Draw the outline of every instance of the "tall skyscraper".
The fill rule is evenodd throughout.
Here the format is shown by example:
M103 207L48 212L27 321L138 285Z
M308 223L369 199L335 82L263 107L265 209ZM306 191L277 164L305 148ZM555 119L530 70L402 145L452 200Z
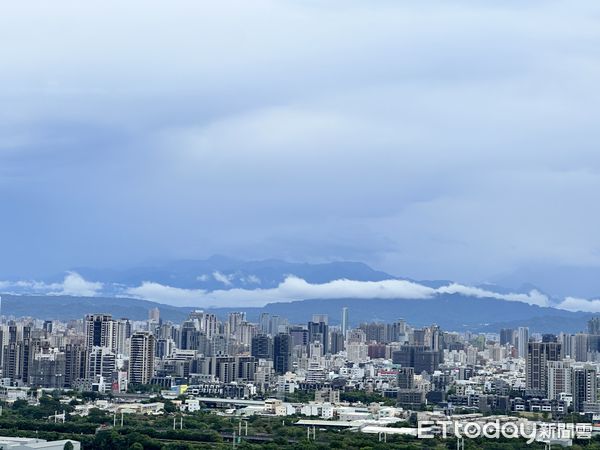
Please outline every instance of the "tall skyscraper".
M93 347L106 347L114 351L116 346L116 337L115 322L110 314L92 314L85 317L84 323L86 338L86 344L89 349Z
M129 340L131 336L132 332L132 325L130 320L123 318L115 321L115 352L119 354L125 355L129 355Z
M345 341L341 330L334 330L330 332L329 345L331 354L337 354L345 349L344 343Z
M129 371L129 382L137 384L148 384L153 376L154 370L155 338L151 333L144 331L132 333L131 341L131 345Z
M65 374L64 381L66 387L73 387L73 385L76 380L80 380L86 377L87 353L86 349L83 345L73 344L67 344L65 347Z
M231 335L235 336L239 338L238 333L238 329L242 323L246 321L246 312L231 312L228 316L227 326L228 328L227 332Z
M562 348L563 357L568 357L574 359L574 338L572 334L566 333L561 332L559 336L559 342L561 342Z
M588 321L588 333L594 335L600 335L600 316L595 316L597 317L594 317Z
M101 375L106 383L110 383L112 376L116 369L116 357L113 351L106 347L93 346L87 353L86 378L90 380L94 380Z
M578 333L575 335L574 346L574 354L575 360L579 362L583 362L587 361L588 357L588 334L582 333Z
M597 394L596 371L592 366L586 366L584 367L573 368L572 377L572 385L573 407L574 411L579 412L583 411L585 402L597 402Z
M502 345L506 345L508 344L513 345L514 343L514 330L511 328L505 328L500 330L500 344Z
M529 337L529 331L528 327L519 327L517 331L517 335L518 353L520 358L525 358L527 357Z
M217 325L218 321L215 314L211 314L205 313L201 322L201 329L206 335L207 339L212 339L217 333Z
M275 336L273 340L273 360L275 373L284 374L290 370L292 347L291 335L280 333Z
M160 320L160 312L159 308L156 307L154 308L149 309L148 320L151 321L158 323Z
M527 392L531 395L539 395L544 396L547 394L548 368L547 362L551 361L559 361L562 359L561 348L561 344L554 342L529 342L526 363L526 386Z
M273 359L273 341L268 335L264 334L253 336L251 346L251 356L252 356L258 359Z
M329 351L328 338L328 324L322 321L316 322L313 321L308 323L309 341L311 344L315 341L319 341L321 343L324 355Z
M345 338L348 327L348 307L343 307L342 309L341 328L342 334Z
M441 352L433 350L427 347L420 345L411 345L402 345L399 350L393 352L392 355L393 363L401 365L403 367L413 367L415 373L420 374L425 371L431 374L436 370L437 370L441 361Z
M386 328L385 324L381 323L372 322L370 323L362 323L359 328L365 332L366 337L366 341L370 343L371 341L380 342L385 342L385 334Z
M307 346L309 342L309 330L300 326L293 326L289 328L289 333L292 339L292 346Z
M558 399L561 393L571 393L571 370L570 363L566 361L547 361L547 396L549 400Z
M270 332L270 314L268 313L263 312L260 316L259 321L259 329L262 334L269 334Z

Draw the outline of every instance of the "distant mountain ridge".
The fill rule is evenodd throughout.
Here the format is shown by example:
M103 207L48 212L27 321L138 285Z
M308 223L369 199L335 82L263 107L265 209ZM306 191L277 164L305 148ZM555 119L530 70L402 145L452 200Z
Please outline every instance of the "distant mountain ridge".
M595 315L588 313L563 311L557 309L489 298L476 298L450 294L428 299L411 300L401 299L310 299L292 302L270 303L262 307L215 308L207 310L217 314L221 319L225 319L230 311L245 311L249 320L256 321L263 312L282 316L289 319L290 323L306 323L315 314L327 314L332 325L339 324L342 307L348 307L350 323L354 325L371 321L388 322L402 318L412 325L421 326L436 323L446 330L455 331L474 331L497 332L502 328L529 326L532 332L558 332L562 331L574 333L585 329L587 321ZM125 317L135 320L147 320L149 308L159 307L163 320L181 322L195 307L176 307L140 299L60 296L17 296L4 294L2 298L2 314L8 316L66 320L79 319L90 313L109 313L116 317Z
M111 283L129 286L136 286L146 281L187 289L203 289L208 290L242 288L268 288L275 287L291 274L313 283L323 283L343 278L361 281L378 281L398 278L390 274L376 270L361 262L348 262L344 261L312 264L308 263L293 263L275 259L255 261L244 261L222 256L214 256L205 260L183 260L149 266L120 270L93 269L84 267L79 267L71 269L87 279L101 282L107 284ZM57 275L56 280L61 279Z
M585 322L593 314L567 311L550 307L533 306L533 298L514 294L530 294L536 287L522 283L519 289L510 289L497 284L485 284L473 287L460 286L458 291L446 288L454 284L449 280L414 281L376 270L361 262L293 263L274 259L259 261L243 261L216 255L204 260L186 260L121 270L94 269L82 267L72 269L83 278L75 279L74 283L92 284L85 294L66 295L59 278L44 280L45 286L54 286L52 292L28 292L29 285L25 283L11 285L14 290L2 289L15 295L3 294L2 313L6 315L30 316L42 319L76 319L93 312L106 312L118 317L128 317L134 320L145 320L149 309L158 305L165 320L180 321L194 308L170 306L174 304L198 304L195 300L205 292L230 291L234 307L220 307L218 302L210 303L218 306L206 308L225 316L229 311L246 311L250 320L256 320L262 311L287 317L293 323L304 323L315 313L328 314L335 325L343 305L351 308L351 320L354 324L364 321L390 321L401 317L417 326L437 323L446 329L459 330L485 330L496 331L501 327L531 326L533 331L579 331L585 328ZM289 298L273 294L268 303L260 307L250 307L238 294L250 292L260 296L282 284L291 275L316 286L340 280L360 282L385 282L369 292L375 298L338 294L338 287L327 289L327 299L319 299L318 289L302 291L302 296ZM133 298L127 289L139 286L145 282L158 283L161 289L182 289L190 302L165 304L166 299L152 295ZM415 291L415 298L411 297L379 296L379 289L386 290L385 281L406 281L420 285ZM536 304L557 305L556 301L547 296L549 302ZM435 295L417 295L435 289Z

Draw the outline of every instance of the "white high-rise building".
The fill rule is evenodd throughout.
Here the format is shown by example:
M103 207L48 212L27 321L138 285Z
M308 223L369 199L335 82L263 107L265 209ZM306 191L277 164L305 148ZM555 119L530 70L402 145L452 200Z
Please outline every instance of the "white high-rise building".
M131 322L127 319L118 319L115 324L116 342L116 346L115 350L117 354L128 356L129 354L129 340L132 334L132 326Z
M518 356L521 358L526 358L527 356L529 337L529 327L519 327L517 332L518 348Z
M131 345L129 371L129 382L137 384L148 384L153 376L154 372L155 338L150 332L143 331L133 333L131 340Z
M342 310L341 330L344 338L346 337L346 333L348 329L348 307L343 307Z
M359 363L364 362L368 360L368 347L365 343L357 342L352 342L347 345L347 358L349 362Z
M561 393L571 393L571 374L572 372L569 361L547 361L547 396L549 400L558 399Z
M218 325L217 316L214 314L205 313L202 318L201 325L201 329L206 335L207 339L212 339L217 333L217 327Z

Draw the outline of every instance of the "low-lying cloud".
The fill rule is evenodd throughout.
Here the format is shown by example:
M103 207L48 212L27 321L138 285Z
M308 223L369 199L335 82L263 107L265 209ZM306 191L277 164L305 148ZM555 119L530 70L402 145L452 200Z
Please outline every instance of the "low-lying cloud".
M63 281L54 283L49 283L31 280L9 281L0 281L0 290L8 293L21 294L46 295L62 295L86 297L92 297L100 294L104 286L103 283L85 280L81 275L75 272L67 272Z
M429 287L418 283L405 280L361 281L341 279L319 284L314 284L296 276L289 276L275 288L265 289L236 289L208 291L200 289L185 289L164 285L154 282L144 282L141 286L125 289L124 295L180 306L211 307L233 307L248 306L258 307L274 302L287 302L306 299L330 299L345 298L368 299L427 299L443 294L457 294L479 298L493 298L508 301L516 301L541 306L549 306L549 299L543 294L535 290L525 294L514 293L504 294L454 283L437 288Z
M455 294L475 298L489 298L506 301L519 302L542 307L551 307L569 311L600 312L600 299L585 299L573 297L567 297L558 304L542 293L534 289L526 293L500 293L488 289L455 283L451 283L438 287L432 287L408 280L392 279L377 281L361 281L346 279L339 279L323 283L312 283L293 275L286 277L277 287L252 289L238 288L210 290L200 289L186 289L150 281L146 281L136 287L126 287L108 286L100 282L90 281L75 272L68 272L62 282L50 283L35 281L0 281L0 291L8 293L42 295L63 295L87 297L102 295L112 295L116 291L123 297L130 297L154 301L175 306L187 306L203 308L216 307L260 307L269 303L294 301L308 299L337 299L341 298L358 299L429 299L439 295L451 295ZM230 276L216 272L211 275L226 286L232 285ZM261 279L251 276L246 278L247 284L259 284ZM108 294L103 290L107 287L112 287L112 293Z
M575 312L579 311L584 312L600 312L600 299L585 299L573 297L566 297L563 301L556 306L556 308L569 311Z
M81 296L88 297L95 296L103 289L103 284L99 282L93 282L85 280L82 276L75 272L68 272L62 284L62 289L57 295Z

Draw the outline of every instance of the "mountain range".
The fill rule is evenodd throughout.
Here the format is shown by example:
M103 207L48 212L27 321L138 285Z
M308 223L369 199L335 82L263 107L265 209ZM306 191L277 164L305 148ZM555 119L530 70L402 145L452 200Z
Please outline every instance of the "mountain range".
M91 312L111 313L116 317L127 317L134 320L145 320L149 309L158 305L164 320L181 321L195 308L213 311L224 318L230 311L246 311L249 320L256 321L262 312L284 316L294 324L309 321L313 313L328 314L333 325L339 322L342 307L349 307L351 324L369 321L390 321L401 318L418 327L435 323L448 330L496 331L504 327L529 326L533 332L583 331L592 313L561 309L560 302L531 285L523 284L518 290L496 285L465 286L445 280L418 281L397 277L357 262L334 262L321 264L293 263L278 260L244 261L216 256L205 260L192 260L121 270L106 270L86 268L71 269L69 285L58 277L34 282L2 282L2 313L8 316L28 316L44 319L78 319ZM148 284L162 288L134 299L131 294L146 292L137 289ZM178 298L185 294L183 305L169 297L174 291ZM205 304L194 301L206 297ZM86 293L77 296L78 289ZM245 301L251 295L254 301ZM225 298L229 301L220 303Z

